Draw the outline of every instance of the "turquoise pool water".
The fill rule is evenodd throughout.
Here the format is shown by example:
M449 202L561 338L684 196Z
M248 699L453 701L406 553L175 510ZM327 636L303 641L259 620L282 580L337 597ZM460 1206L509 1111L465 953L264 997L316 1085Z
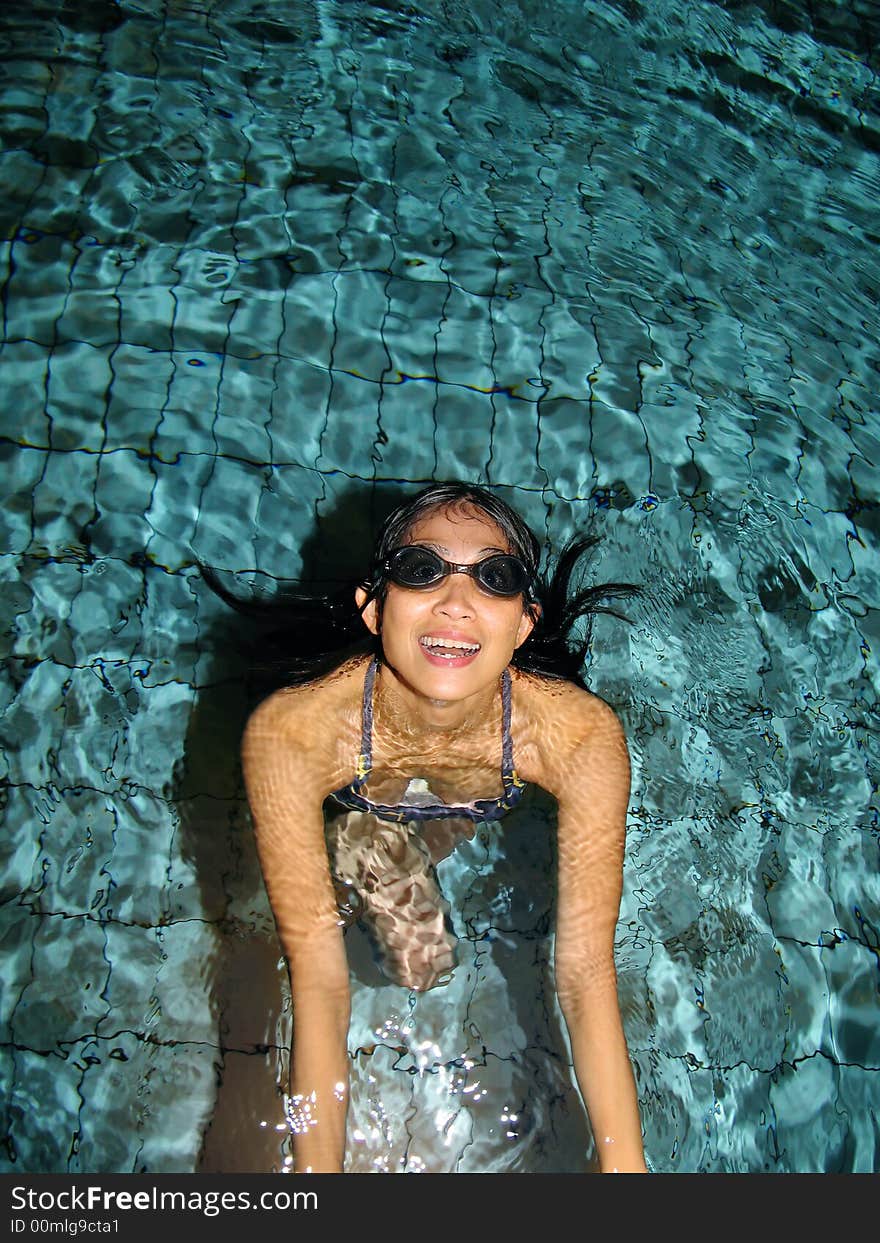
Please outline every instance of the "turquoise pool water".
M468 478L500 487L554 548L576 526L602 533L596 576L644 583L630 627L602 618L596 629L590 681L623 715L635 771L618 954L624 1018L637 1071L649 1159L657 1171L877 1171L880 1088L877 768L878 464L880 105L877 7L867 3L550 3L132 2L39 0L2 7L2 304L4 755L2 1065L5 1171L283 1170L289 1155L280 1096L290 1006L235 759L247 682L220 606L192 570L195 556L253 582L336 572L368 539L366 525L397 493L433 478ZM452 986L417 998L380 980L358 932L350 934L354 995L350 1170L579 1170L590 1152L546 968L552 948L552 810L539 797L442 866L463 956Z

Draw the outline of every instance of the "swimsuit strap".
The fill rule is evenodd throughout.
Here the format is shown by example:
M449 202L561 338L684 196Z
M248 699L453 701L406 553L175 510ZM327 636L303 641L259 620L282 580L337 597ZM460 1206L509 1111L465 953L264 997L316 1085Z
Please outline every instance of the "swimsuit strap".
M517 780L514 768L511 728L511 706L512 702L511 679L509 671L506 667L502 674L501 686L502 692L502 779L506 789L510 782Z
M357 787L363 784L372 769L373 692L379 663L378 657L373 656L367 669L364 681L362 705L362 724L360 753L357 760L355 783Z

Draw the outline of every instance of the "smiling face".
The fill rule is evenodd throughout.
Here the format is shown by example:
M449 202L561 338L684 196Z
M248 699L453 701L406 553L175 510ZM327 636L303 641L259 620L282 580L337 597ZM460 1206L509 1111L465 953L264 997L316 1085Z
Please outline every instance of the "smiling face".
M529 636L535 622L530 612L524 611L523 595L508 598L490 595L466 574L450 574L434 585L423 589L408 589L389 582L383 604L373 599L362 612L367 626L375 634L380 634L386 662L406 688L433 701L459 702L494 686L515 650ZM407 535L406 543L429 547L448 562L471 565L493 554L510 552L506 538L497 524L471 505L431 511L418 520ZM359 588L358 603L362 607L366 594Z

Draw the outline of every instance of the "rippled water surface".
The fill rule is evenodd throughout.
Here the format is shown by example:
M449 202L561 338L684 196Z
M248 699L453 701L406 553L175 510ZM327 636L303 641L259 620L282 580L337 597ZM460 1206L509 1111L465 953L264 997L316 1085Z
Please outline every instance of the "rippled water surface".
M289 1156L281 1098L290 1007L235 758L248 690L221 606L193 572L194 557L253 581L338 574L369 545L369 526L401 492L432 478L461 477L499 486L554 549L577 526L603 535L595 575L643 583L630 624L598 622L589 681L624 717L635 768L618 951L623 1013L638 1080L649 1160L657 1171L868 1171L878 1169L880 935L877 802L878 462L880 107L875 3L708 3L345 3L7 0L0 15L2 156L3 634L2 724L5 789L2 1029L7 1171L281 1170ZM349 932L354 990L350 1170L579 1170L591 1153L547 968L552 950L553 809L538 795L440 866L461 949L454 983L419 998L382 980L360 931Z

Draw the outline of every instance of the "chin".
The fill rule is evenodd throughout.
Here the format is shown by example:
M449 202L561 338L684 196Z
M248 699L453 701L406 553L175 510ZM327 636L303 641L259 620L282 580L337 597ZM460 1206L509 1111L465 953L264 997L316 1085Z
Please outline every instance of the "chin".
M497 667L483 663L478 659L468 664L450 668L438 668L425 662L413 677L412 685L431 699L452 701L467 698L495 685L499 680L505 664Z

